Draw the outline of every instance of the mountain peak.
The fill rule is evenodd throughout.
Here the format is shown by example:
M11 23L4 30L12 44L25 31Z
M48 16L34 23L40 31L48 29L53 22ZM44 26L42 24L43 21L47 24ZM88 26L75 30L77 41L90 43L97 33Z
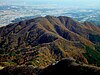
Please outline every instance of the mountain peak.
M60 60L67 57L72 57L79 61L86 63L89 63L88 59L85 57L84 53L88 52L86 50L87 46L88 47L92 49L94 52L95 47L95 43L96 44L99 42L95 39L94 41L92 38L92 37L97 36L99 39L100 34L97 32L88 28L82 27L81 24L83 23L78 22L71 18L70 17L62 16L57 17L53 16L48 16L44 17L40 17L28 20L22 21L17 23L6 25L8 26L2 27L0 29L0 54L4 55L0 57L1 58L0 62L9 62L9 61L13 62L18 65L26 65L28 64L40 67L45 67L49 65L57 60L59 61Z

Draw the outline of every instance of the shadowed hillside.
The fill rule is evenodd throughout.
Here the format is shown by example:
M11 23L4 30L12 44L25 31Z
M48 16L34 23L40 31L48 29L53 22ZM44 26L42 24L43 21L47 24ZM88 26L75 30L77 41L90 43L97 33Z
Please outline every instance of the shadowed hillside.
M94 67L96 66L91 66L83 64L79 64L75 62L75 60L68 58L66 59L64 59L57 63L57 64L49 66L42 71L40 75L74 75L72 74L79 75L99 75L100 73L100 68Z
M36 68L32 67L34 66L29 66L15 67L7 67L0 71L0 75L74 75L72 74L77 75L100 75L100 68L93 66L88 65L80 63L75 63L77 62L73 59L71 58L67 58L62 60L58 62L57 62L54 64L47 67L43 69L41 68L42 69Z

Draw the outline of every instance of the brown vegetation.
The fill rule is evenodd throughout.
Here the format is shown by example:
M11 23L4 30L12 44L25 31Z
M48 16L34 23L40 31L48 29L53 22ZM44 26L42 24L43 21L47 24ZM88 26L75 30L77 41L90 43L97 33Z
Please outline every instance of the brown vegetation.
M1 27L0 30L0 59L1 65L7 66L5 65L9 63L11 64L9 65L32 65L40 67L44 67L49 65L54 62L63 58L70 57L72 57L79 61L86 63L88 63L87 58L82 54L87 52L86 51L85 46L89 46L90 48L95 49L95 45L100 45L100 39L99 41L100 36L100 32L99 27L95 26L97 29L98 30L94 30L94 25L90 27L88 27L90 23L83 25L85 24L76 21L71 18L63 16L57 17L51 16L47 16L45 17L40 17L33 19L22 21L18 23L10 24L4 27ZM98 40L93 40L93 38L95 38L98 37ZM6 63L4 65L4 62L8 62Z

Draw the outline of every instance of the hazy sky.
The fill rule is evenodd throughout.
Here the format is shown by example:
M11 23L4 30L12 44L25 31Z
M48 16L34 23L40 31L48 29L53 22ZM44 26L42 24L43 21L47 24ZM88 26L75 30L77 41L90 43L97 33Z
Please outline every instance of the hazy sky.
M100 7L100 0L0 0L0 5L5 4L19 5L46 5L44 4L48 5L46 4L51 5L56 5L68 7L75 6L88 8L86 7L92 7L90 8L95 7Z

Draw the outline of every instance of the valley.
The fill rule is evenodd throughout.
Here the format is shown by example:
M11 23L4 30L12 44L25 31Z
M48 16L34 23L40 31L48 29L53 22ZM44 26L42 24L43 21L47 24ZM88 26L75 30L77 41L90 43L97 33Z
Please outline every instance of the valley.
M94 9L90 8L92 9L78 8L71 8L63 7L63 10L62 7L58 7L56 6L52 7L46 6L48 7L40 6L24 6L10 5L6 6L8 5L3 5L1 6L0 7L0 26L4 26L10 23L18 22L23 20L30 19L37 17L49 15L60 16L60 15L65 16L72 17L77 20L81 22L83 22L87 21L95 23L97 25L99 25L100 24L99 19L100 19L100 15L98 14L100 14L100 10L98 9Z

